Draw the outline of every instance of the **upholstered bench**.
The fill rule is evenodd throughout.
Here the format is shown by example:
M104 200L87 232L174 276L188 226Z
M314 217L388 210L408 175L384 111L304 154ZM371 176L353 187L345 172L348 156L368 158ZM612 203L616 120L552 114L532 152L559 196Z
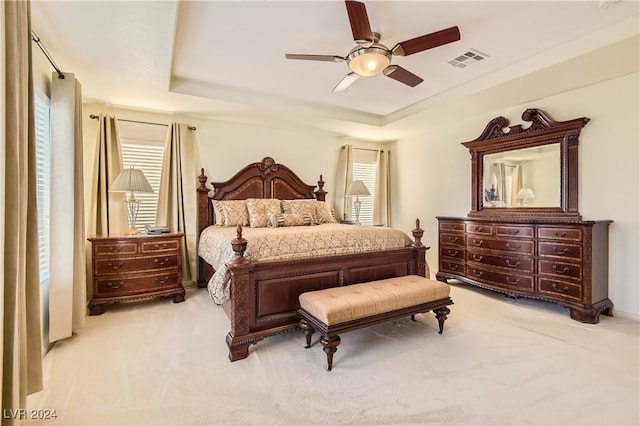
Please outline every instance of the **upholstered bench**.
M439 334L443 331L444 322L450 312L447 306L453 304L448 284L415 275L405 276L303 293L299 296L300 308L298 312L300 318L300 327L303 331L306 339L306 348L311 347L311 337L316 329L323 336L320 340L327 357L327 370L331 371L334 354L340 342L339 334L408 316L415 321L415 314L433 311L439 323Z

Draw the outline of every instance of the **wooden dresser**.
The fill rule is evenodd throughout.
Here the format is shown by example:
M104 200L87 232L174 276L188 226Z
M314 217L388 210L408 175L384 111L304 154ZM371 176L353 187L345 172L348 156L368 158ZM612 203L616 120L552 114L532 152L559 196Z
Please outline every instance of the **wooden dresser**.
M120 235L97 236L87 239L92 243L93 294L88 306L91 315L102 315L104 305L125 301L130 301L159 296L172 297L175 304L184 301L185 290L182 284L182 233L166 233L157 235L147 235L143 234L130 236Z
M532 221L439 217L439 271L436 275L438 280L456 279L466 283L501 292L511 296L536 298L557 303L569 308L572 319L588 323L598 323L600 312L610 315L613 305L608 296L608 227L611 221L581 221L563 222L539 220Z

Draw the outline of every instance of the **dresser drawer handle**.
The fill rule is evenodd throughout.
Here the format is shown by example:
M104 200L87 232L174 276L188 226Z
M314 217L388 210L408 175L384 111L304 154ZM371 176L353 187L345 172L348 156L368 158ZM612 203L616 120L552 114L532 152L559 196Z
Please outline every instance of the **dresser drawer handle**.
M473 255L474 260L478 262L481 262L483 258L483 256L479 256Z
M559 288L555 283L553 285L552 283L552 288L557 291L559 292L566 293L569 289L569 287L565 285L563 288Z
M166 276L162 278L156 278L156 281L161 284L164 284L169 281L169 277L167 276Z
M507 280L508 284L515 285L519 283L520 279L518 278L514 280L510 277L506 277L506 282Z
M156 249L164 249L168 246L167 245L166 243L161 243L163 244L156 243L155 246Z
M109 247L109 251L113 253L120 252L122 249L122 247L116 246L117 247L111 246Z
M169 258L159 259L157 258L153 260L155 263L161 266L164 265L169 262Z
M565 247L564 249L560 250L559 251L557 247L554 247L554 250L556 254L558 254L563 255L568 253L569 249Z
M476 226L475 229L475 231L479 232L483 230L483 227L479 226Z
M520 245L512 246L509 242L508 244L507 242L506 247L510 250L518 251L520 249Z
M514 264L512 264L510 259L506 259L506 264L511 267L518 267L520 265L520 261L518 261Z
M450 230L454 231L458 229L457 225L450 225Z
M453 250L449 249L448 252L449 256L456 256L458 254L458 250Z
M122 267L123 266L123 262L120 262L116 264L109 262L108 265L111 268L115 270L116 270Z
M483 271L478 271L474 269L473 271L474 275L477 275L475 276L479 277L483 275Z
M557 265L553 264L552 267L557 273L563 274L568 272L570 268L565 266L562 270L559 269Z
M455 264L448 264L449 269L453 270L457 270L459 265Z
M450 242L456 242L458 239L458 237L455 237L449 236L448 239Z
M474 239L473 242L473 244L477 246L481 246L483 244L483 240L480 240L478 243L478 241Z
M516 229L517 230L512 230L511 229L510 234L515 235L519 234L520 232L520 230Z
M556 237L564 237L566 236L566 232L555 232Z
M107 284L110 288L114 289L118 289L123 286L121 285L125 282L121 281L117 284L113 284L112 282L108 282Z

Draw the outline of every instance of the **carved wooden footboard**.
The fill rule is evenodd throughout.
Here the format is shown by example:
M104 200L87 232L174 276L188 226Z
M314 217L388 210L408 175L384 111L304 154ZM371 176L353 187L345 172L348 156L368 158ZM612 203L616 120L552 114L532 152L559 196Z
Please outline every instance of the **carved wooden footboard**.
M248 261L244 256L247 242L242 236L242 229L238 226L237 237L231 242L235 256L228 264L231 275L231 299L223 306L230 319L230 330L226 338L231 362L248 357L249 347L266 337L290 331L298 327L298 296L303 292L412 274L426 276L428 267L425 258L427 248L421 242L423 231L416 220L416 227L413 231L414 241L412 246L398 249L347 255L318 257L281 261ZM220 200L256 198L273 198L284 199L313 198L324 200L324 195L322 175L318 184L319 189L314 192L315 186L306 185L288 168L274 162L273 158L267 157L260 162L248 165L227 182L213 183L214 193L211 198L206 184L207 178L202 171L198 192L199 206L199 232L213 223L212 199ZM204 287L215 270L200 257L200 269L199 285Z

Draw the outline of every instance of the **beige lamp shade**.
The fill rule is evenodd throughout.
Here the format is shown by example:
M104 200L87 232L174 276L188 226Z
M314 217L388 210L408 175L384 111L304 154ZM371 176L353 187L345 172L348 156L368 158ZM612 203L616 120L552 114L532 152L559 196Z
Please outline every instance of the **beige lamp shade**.
M521 200L530 200L535 199L535 194L531 188L522 188L518 193L516 196L516 199Z
M133 167L123 170L114 181L109 189L110 192L154 192L154 191L142 171Z
M344 195L348 196L371 195L369 191L366 186L362 180L354 180L349 187L346 194Z

